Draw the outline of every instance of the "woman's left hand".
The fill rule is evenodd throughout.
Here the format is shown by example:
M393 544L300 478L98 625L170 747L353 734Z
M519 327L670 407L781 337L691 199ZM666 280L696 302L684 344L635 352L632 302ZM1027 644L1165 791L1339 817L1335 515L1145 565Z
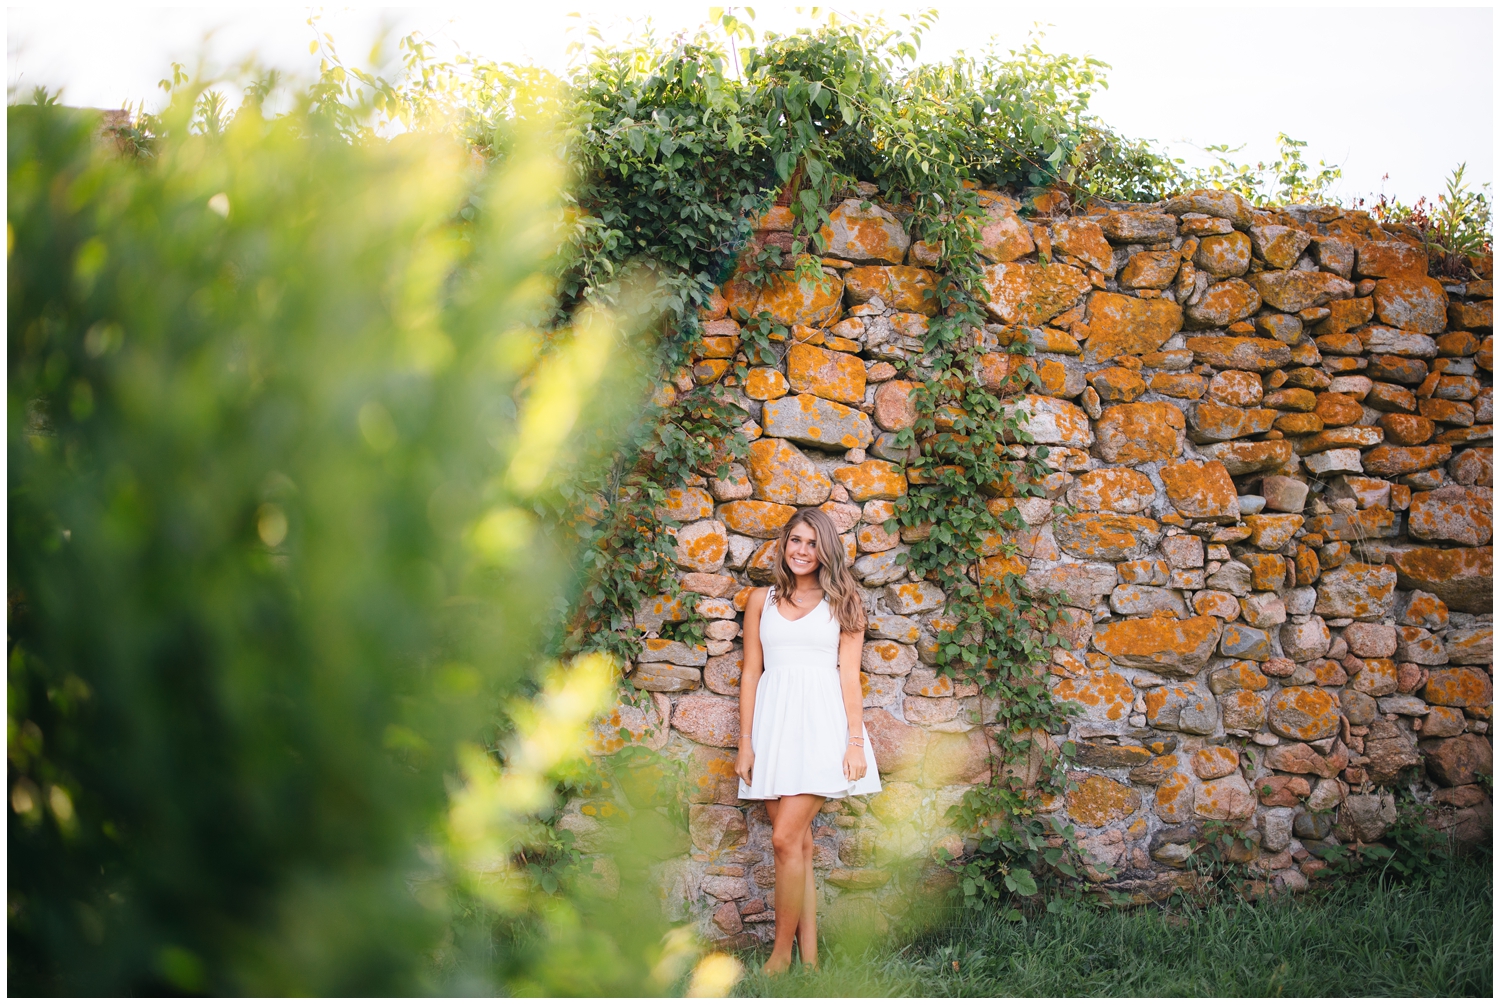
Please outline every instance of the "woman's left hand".
M866 773L867 769L866 755L863 747L849 744L844 757L843 767L846 780L853 782L862 779Z

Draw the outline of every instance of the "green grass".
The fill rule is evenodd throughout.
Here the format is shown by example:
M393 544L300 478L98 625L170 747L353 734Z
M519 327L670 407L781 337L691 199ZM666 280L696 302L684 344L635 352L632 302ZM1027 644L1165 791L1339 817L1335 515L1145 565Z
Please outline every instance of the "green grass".
M1492 871L1489 859L1446 863L1423 881L1391 886L1360 878L1328 891L1256 904L1235 902L1196 907L1107 911L1083 907L1015 924L970 912L930 930L904 946L870 947L857 954L830 945L820 973L794 972L773 980L757 973L765 953L744 955L749 976L734 991L741 996L1373 996L1490 996L1492 992Z

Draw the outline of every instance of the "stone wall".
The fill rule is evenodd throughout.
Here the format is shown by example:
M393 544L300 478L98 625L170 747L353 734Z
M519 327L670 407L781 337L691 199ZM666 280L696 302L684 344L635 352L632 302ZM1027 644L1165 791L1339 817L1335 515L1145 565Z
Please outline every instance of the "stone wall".
M1183 861L1207 821L1222 821L1248 836L1250 871L1275 888L1303 889L1329 842L1377 841L1395 817L1394 792L1410 792L1438 824L1472 840L1490 829L1492 670L1492 301L1487 258L1475 282L1432 278L1419 240L1356 211L1294 206L1265 212L1226 192L1198 192L1150 205L1072 205L1045 190L1020 199L984 192L988 326L976 381L995 388L1019 362L1005 349L1028 339L1042 387L1023 399L1033 437L1050 448L1046 499L990 499L996 512L1015 505L1025 523L1017 557L987 560L1072 599L1074 651L1056 650L1050 669L1053 694L1083 708L1056 741L1075 740L1070 793L1056 804L1114 886L1140 898L1160 896L1188 880ZM886 866L964 843L944 823L944 811L987 774L994 708L934 670L933 620L945 599L931 583L911 582L896 559L906 545L882 527L906 487L894 433L913 422L909 381L919 380L934 250L908 240L901 208L871 205L869 186L833 210L824 290L786 283L761 291L730 281L705 317L705 354L678 387L725 381L740 342L732 309L767 310L792 330L783 367L758 367L731 394L749 411L750 456L727 476L673 489L682 581L709 622L706 648L652 638L628 675L637 689L598 730L598 750L618 748L617 733L686 761L692 785L691 848L663 869L670 904L713 936L745 941L770 935L772 863L765 810L735 798L740 616L750 586L768 582L773 537L798 505L820 505L841 529L871 617L863 661L866 719L886 787L877 797L831 803L815 823L817 877L825 907L875 917L907 902ZM589 851L603 851L593 819L601 808L575 801L566 819ZM790 247L790 215L779 207L759 222L758 244ZM661 597L637 616L650 635L687 613Z

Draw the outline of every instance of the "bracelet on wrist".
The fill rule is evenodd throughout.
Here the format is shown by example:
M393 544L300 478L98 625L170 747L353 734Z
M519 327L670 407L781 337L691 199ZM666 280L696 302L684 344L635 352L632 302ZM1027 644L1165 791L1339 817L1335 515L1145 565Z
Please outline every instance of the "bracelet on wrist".
M847 744L851 745L863 747L864 743L863 738L850 738Z

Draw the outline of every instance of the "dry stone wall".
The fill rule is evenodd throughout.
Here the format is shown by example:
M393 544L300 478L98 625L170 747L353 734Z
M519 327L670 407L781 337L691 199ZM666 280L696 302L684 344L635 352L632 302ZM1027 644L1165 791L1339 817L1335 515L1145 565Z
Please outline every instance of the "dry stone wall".
M1057 649L1049 669L1053 694L1081 709L1054 742L1075 741L1068 794L1046 808L1075 825L1098 877L1139 898L1158 897L1187 881L1186 857L1209 821L1240 830L1250 871L1271 887L1303 889L1332 844L1377 841L1396 818L1393 792L1410 792L1441 826L1471 840L1489 832L1492 692L1492 300L1488 259L1470 282L1428 276L1428 256L1416 237L1357 212L1321 207L1256 208L1229 192L1199 191L1150 205L1070 204L1064 195L982 192L987 324L975 380L994 389L1020 364L1015 344L1028 341L1040 385L1016 401L1037 444L1049 447L1045 498L992 498L992 510L1020 509L1018 553L988 560L1072 601L1071 650ZM773 867L765 809L736 799L741 614L750 588L768 582L776 533L798 506L821 506L840 529L871 619L862 663L865 713L885 788L877 797L831 802L815 822L816 870L824 906L876 918L906 903L891 864L964 849L944 812L988 775L995 711L972 687L936 672L934 624L945 598L930 582L912 582L897 558L909 544L883 527L907 486L895 434L916 420L909 393L921 377L936 250L909 239L900 207L875 206L871 187L833 208L823 287L729 281L704 316L704 353L678 385L729 384L740 343L739 311L768 311L790 331L782 366L754 368L730 393L748 412L749 455L726 475L671 490L682 584L708 622L706 647L654 637L690 613L667 596L645 605L636 621L651 637L628 676L636 689L597 730L600 752L635 742L682 759L691 778L690 848L663 869L669 902L713 936L744 941L769 935ZM599 854L598 807L575 801L565 821ZM778 207L759 222L758 245L790 247L790 214Z

